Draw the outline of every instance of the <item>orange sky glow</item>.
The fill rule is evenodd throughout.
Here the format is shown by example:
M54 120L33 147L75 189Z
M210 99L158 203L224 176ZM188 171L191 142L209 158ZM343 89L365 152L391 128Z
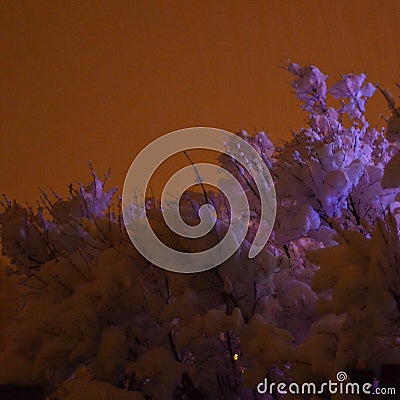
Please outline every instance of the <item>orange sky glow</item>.
M307 115L297 110L297 102L289 86L291 78L285 67L288 58L301 64L312 63L335 79L343 73L365 72L372 83L380 83L398 97L395 83L400 81L399 59L400 49L399 31L400 5L399 1L295 1L102 1L46 1L0 1L0 72L0 164L1 192L23 203L27 200L32 203L39 197L39 186L46 190L52 187L61 194L65 194L68 182L89 182L91 178L87 164L90 159L99 175L111 167L110 185L122 186L125 175L136 154L148 143L167 132L190 126L213 126L236 132L245 128L250 134L262 130L268 132L275 143L289 136L290 129L298 130ZM389 115L384 98L377 93L368 105L372 122L379 123L379 112Z

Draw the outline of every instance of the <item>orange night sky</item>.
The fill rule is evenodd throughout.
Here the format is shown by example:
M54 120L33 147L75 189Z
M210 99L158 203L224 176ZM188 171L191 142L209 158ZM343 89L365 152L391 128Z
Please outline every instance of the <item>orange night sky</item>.
M80 181L86 183L91 179L87 163L91 159L99 175L112 167L110 183L121 187L129 165L140 149L159 136L173 130L190 126L214 126L234 132L244 128L252 133L261 130L268 131L275 142L288 136L290 128L298 129L306 115L297 112L296 101L289 88L290 76L283 68L288 58L299 63L312 63L335 79L340 73L365 72L373 83L379 82L397 95L395 84L400 80L399 60L400 48L399 31L400 1L293 1L27 1L0 1L1 107L0 177L1 191L22 202L35 200L39 196L38 186L48 190L51 186L64 195L68 183ZM378 112L388 113L384 100L378 93L369 104L373 122L378 120Z

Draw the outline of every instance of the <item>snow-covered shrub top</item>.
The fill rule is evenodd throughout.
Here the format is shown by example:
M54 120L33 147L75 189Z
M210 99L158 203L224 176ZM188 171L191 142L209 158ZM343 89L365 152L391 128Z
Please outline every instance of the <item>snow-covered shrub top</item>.
M309 112L309 127L304 129L299 134L293 133L293 139L278 149L277 161L273 169L276 180L276 188L280 206L278 210L276 233L277 240L283 243L308 235L327 244L331 242L333 232L332 219L346 228L356 228L361 226L364 219L370 224L383 214L389 205L393 207L399 186L381 188L385 166L397 150L396 146L388 141L382 132L370 127L365 117L365 102L374 92L374 87L369 83L364 84L365 75L344 75L341 80L327 90L325 81L327 77L315 67L300 67L294 63L289 69L297 78L293 84L294 89L304 108ZM327 105L327 92L340 101L340 107L336 109Z
M365 82L365 75L344 75L340 81L328 87L327 78L317 67L291 64L288 69L294 76L293 88L304 109L309 113L308 126L276 148L263 131L254 136L238 133L259 152L274 177L278 200L278 214L275 228L267 246L256 258L249 260L247 254L260 217L259 193L245 169L225 155L220 158L220 164L236 176L246 191L252 211L248 235L241 247L232 257L215 269L192 275L168 272L150 265L131 245L121 218L121 202L114 189L104 191L104 184L92 170L93 181L87 186L71 187L68 200L42 193L39 208L24 207L5 198L0 218L2 253L0 260L0 294L3 306L0 315L0 383L44 385L51 400L125 399L253 399L255 386L267 376L270 381L320 382L334 377L339 370L377 369L385 362L399 363L400 273L399 235L397 218L399 194L398 111L392 98L381 88L393 113L386 134L370 127L365 116L365 103L374 93L374 86ZM181 204L186 218L192 213L194 222L201 203L211 202L217 210L218 223L214 233L218 239L225 233L230 211L223 196L209 191L206 195L189 193ZM174 242L160 220L159 201L149 198L146 215L165 241ZM195 252L199 243L184 244Z

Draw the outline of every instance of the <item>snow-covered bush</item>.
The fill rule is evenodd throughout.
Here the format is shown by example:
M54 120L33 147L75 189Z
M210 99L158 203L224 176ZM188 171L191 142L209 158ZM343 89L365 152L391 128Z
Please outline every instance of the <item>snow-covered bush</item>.
M289 70L295 77L293 88L303 107L309 114L309 126L276 148L264 132L252 136L243 131L239 134L260 153L275 180L278 204L277 223L266 248L250 261L247 256L260 216L259 192L245 169L227 156L220 157L219 163L236 176L246 191L252 212L248 235L237 252L217 268L197 274L172 273L151 265L135 249L129 239L122 221L121 204L115 189L105 190L104 184L92 169L92 181L88 186L70 187L69 199L43 193L37 209L22 206L5 198L0 216L2 252L0 263L0 294L3 305L0 315L0 384L41 384L51 400L127 399L272 399L269 395L257 394L255 388L266 376L272 381L320 382L332 378L341 370L378 370L385 362L400 363L400 276L399 233L397 220L400 180L398 176L399 156L396 137L398 117L394 102L383 88L393 114L389 120L387 136L368 125L365 115L365 102L376 90L362 75L346 75L328 89L326 76L313 66L303 67L291 63ZM211 192L205 194L188 193L182 205L185 216L195 223L200 205L209 201L217 209L218 221L212 240L219 239L225 230L230 208L221 194ZM148 199L147 215L152 225L167 242L174 243L161 221L159 203L156 199ZM197 245L191 242L184 245L195 251Z
M386 363L398 363L400 359L400 281L399 277L400 267L399 263L400 247L399 232L395 218L389 213L382 219L377 219L367 238L360 231L339 229L337 236L338 246L322 249L309 253L310 259L321 266L313 278L312 287L318 293L330 292L328 296L321 297L320 312L323 319L336 317L340 322L335 330L337 339L337 351L332 362L337 367L342 367L374 370ZM319 327L324 326L321 319Z
M277 240L284 243L308 235L329 245L333 234L332 219L345 227L352 228L361 228L364 219L371 223L376 220L389 205L393 205L396 195L399 191L398 187L382 188L382 179L385 167L396 151L396 147L385 138L383 133L369 127L365 117L365 102L374 92L374 87L368 83L363 86L365 75L344 75L340 81L327 89L325 81L327 77L315 67L300 67L293 63L289 69L297 78L293 85L294 89L304 108L310 112L308 128L293 134L293 139L280 148L277 162L274 168L277 194L280 204L278 211L276 233ZM327 93L340 100L341 106L337 109L327 106Z

